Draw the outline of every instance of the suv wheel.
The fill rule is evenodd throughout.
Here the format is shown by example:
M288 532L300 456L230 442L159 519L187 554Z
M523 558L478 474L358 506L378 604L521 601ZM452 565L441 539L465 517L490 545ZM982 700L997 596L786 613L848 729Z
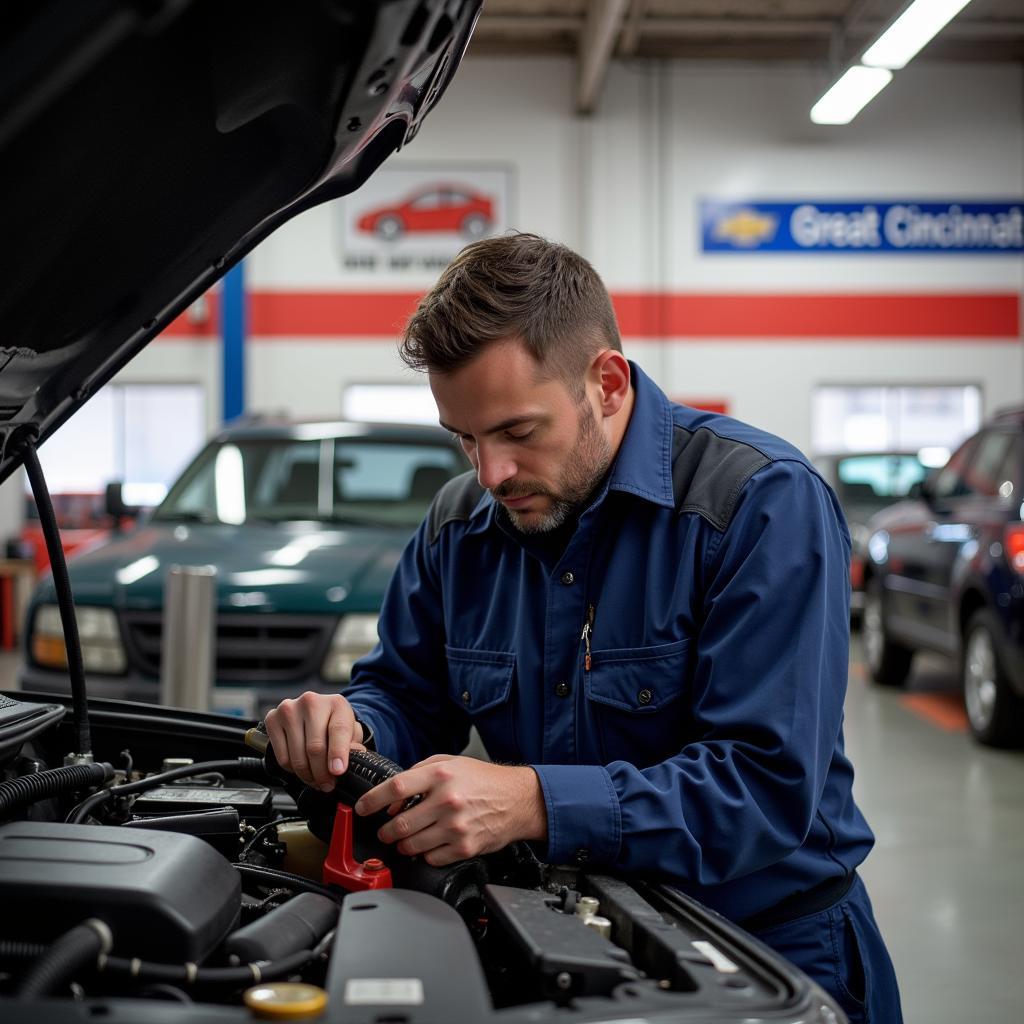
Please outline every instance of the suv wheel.
M866 660L871 677L878 684L895 687L903 684L909 674L913 657L913 650L891 640L886 631L884 616L884 604L881 583L878 579L871 579L867 584L861 628Z
M993 746L1016 746L1024 739L1024 701L1012 689L999 657L996 639L998 624L989 609L981 609L972 616L965 632L962 650L961 673L966 711L972 734L982 743Z

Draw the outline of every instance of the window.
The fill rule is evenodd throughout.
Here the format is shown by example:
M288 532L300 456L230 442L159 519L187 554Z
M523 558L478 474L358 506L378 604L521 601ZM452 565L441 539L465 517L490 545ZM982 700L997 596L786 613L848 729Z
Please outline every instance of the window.
M862 387L822 386L815 389L812 406L812 448L817 452L917 451L922 448L943 447L950 451L979 428L981 420L981 391L976 385L952 386L866 386Z
M337 440L241 439L208 447L182 477L154 514L154 521L192 521L240 524L254 519L263 521L314 520L412 528L420 523L439 487L466 468L454 445L381 439Z
M385 383L347 384L342 393L342 415L349 420L369 422L402 422L438 424L438 411L428 384Z
M1004 432L990 431L982 436L976 445L971 460L965 471L965 476L973 493L986 497L994 497L999 495L1001 486L1006 480L1001 471L1011 448L1013 435Z
M973 493L967 478L967 469L970 455L975 446L976 442L972 440L954 453L947 464L941 471L936 479L934 493L937 498L944 498L965 497Z
M414 209L421 209L425 210L435 208L441 204L442 198L441 193L434 191L430 191L421 194L413 198L408 204Z
M845 508L863 508L867 516L900 499L908 496L913 485L922 481L927 473L926 467L912 454L860 454L840 458L836 464L836 491Z
M125 482L124 495L127 504L156 505L166 493L166 489L202 444L206 434L204 393L201 384L116 384L106 385L42 445L38 454L52 493L102 494L107 483L117 480Z

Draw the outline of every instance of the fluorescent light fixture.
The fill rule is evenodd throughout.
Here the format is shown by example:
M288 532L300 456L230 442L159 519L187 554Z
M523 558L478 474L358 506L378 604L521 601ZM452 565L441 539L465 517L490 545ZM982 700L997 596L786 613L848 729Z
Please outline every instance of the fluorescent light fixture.
M968 4L971 0L915 0L879 38L870 46L861 59L863 64L871 67L895 70L901 69L954 17Z
M811 109L810 116L813 123L840 125L849 123L893 78L892 72L883 68L869 68L861 66L855 66L848 69L831 87Z

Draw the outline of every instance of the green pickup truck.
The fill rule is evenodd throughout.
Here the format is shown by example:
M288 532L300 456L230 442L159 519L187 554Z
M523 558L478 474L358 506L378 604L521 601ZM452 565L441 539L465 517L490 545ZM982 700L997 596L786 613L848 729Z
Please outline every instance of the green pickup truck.
M248 716L304 690L336 691L347 682L353 663L375 645L377 613L396 561L440 486L469 467L448 434L439 428L413 425L263 420L226 428L203 449L168 492L166 499L137 527L71 558L69 566L91 695L158 701L165 577L170 566L213 566L216 570L216 682L214 708ZM41 580L27 609L22 687L36 691L65 692L69 689L64 640L51 577Z

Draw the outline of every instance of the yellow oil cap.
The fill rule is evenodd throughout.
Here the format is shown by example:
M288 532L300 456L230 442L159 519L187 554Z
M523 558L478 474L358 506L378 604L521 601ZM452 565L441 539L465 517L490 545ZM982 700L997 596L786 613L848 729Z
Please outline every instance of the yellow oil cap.
M259 1018L277 1020L299 1020L317 1017L323 1012L327 1004L327 992L318 986L303 983L273 982L252 987L245 991L243 998L247 1007Z

